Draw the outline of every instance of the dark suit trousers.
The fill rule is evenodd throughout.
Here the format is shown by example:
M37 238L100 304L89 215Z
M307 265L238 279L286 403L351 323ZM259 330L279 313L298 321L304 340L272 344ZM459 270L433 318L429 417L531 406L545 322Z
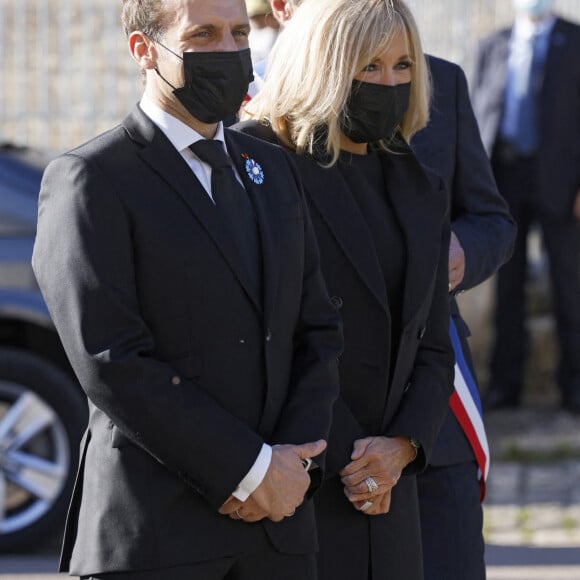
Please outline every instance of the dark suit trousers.
M297 555L282 554L272 549L265 534L263 550L258 549L241 557L234 556L195 564L155 570L120 573L100 574L82 578L86 580L255 580L316 580L316 565L315 554Z
M519 397L523 379L527 345L525 295L527 271L527 239L530 227L534 222L540 225L548 258L552 293L552 306L555 317L560 350L560 360L557 373L558 384L564 396L574 393L580 393L580 283L580 224L572 219L554 219L546 212L537 210L538 205L535 200L535 176L533 159L521 159L508 164L493 161L494 171L500 192L506 199L518 227L518 231L513 255L510 261L499 270L497 282L495 320L496 338L492 353L490 387L502 390L516 401Z
M423 553L424 580L485 580L484 544L482 535L483 517L475 456L467 438L450 408L441 429L428 466L417 478ZM452 304L452 313L465 359L474 377L475 372L467 338L469 331L464 321L460 318L457 304Z
M440 467L428 466L417 480L418 485L423 546L424 580L485 580L484 543L482 534L483 514L480 499L480 490L477 478L477 466L475 462L465 463Z

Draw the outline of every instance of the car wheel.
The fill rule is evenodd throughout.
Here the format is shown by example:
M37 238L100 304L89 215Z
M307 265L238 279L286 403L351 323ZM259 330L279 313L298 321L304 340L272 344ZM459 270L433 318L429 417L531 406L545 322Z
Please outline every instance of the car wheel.
M86 399L75 382L61 370L38 356L16 349L0 348L0 552L17 551L38 547L37 542L47 536L61 533L77 467L79 442L87 420Z

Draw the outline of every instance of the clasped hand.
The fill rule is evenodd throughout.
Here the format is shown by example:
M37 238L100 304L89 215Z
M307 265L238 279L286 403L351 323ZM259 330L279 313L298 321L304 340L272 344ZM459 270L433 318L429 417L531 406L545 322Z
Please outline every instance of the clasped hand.
M246 522L254 522L267 518L276 522L292 515L296 509L303 501L310 484L310 477L301 460L316 457L325 450L327 444L324 440L298 445L273 445L272 450L272 457L269 467L263 480L253 493L243 502L232 496L220 507L219 514L227 515L233 519L242 519Z
M409 440L404 437L389 438L380 436L366 438L355 441L351 457L352 461L341 470L340 474L346 496L356 509L360 510L366 504L364 513L370 515L384 514L389 511L391 499L391 490L398 482L403 470L415 457L415 452ZM370 492L366 481L370 476L378 486L378 490ZM368 501L373 503L368 507Z
M449 251L448 272L449 278L449 290L450 292L456 288L463 280L465 273L465 253L455 233L453 231L451 235Z

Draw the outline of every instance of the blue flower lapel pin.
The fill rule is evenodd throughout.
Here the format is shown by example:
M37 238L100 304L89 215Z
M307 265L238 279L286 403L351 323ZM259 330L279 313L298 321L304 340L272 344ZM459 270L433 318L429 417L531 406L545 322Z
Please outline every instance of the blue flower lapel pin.
M261 166L254 159L250 158L247 153L243 153L242 156L245 160L245 169L248 176L254 184L261 185L264 181L264 173Z

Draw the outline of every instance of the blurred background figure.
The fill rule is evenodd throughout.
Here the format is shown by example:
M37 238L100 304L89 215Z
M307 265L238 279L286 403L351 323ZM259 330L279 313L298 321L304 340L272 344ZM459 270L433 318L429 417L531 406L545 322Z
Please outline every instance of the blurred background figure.
M470 103L466 78L460 67L448 61L428 55L433 91L428 125L414 136L411 144L419 160L444 179L449 195L452 233L449 255L449 285L452 322L451 335L456 356L454 391L450 406L426 470L417 477L422 537L425 580L485 580L482 500L485 495L485 483L489 467L489 449L481 412L481 405L468 340L471 333L460 312L455 296L480 284L508 260L512 250L516 230L505 201L498 192ZM479 334L480 327L476 326L475 335Z
M277 37L279 29L278 21L273 16L269 0L245 0L246 5L251 27L251 31L249 40L254 66L258 63L267 59L269 53Z
M560 357L557 368L557 380L563 408L580 414L580 98L580 27L554 15L551 0L513 0L516 17L512 27L498 31L482 41L476 61L472 90L473 105L500 191L506 199L519 230L512 259L500 269L497 282L495 316L495 341L491 355L490 381L483 405L488 409L518 407L521 398L527 345L525 296L528 234L531 225L536 223L540 226L548 259Z

